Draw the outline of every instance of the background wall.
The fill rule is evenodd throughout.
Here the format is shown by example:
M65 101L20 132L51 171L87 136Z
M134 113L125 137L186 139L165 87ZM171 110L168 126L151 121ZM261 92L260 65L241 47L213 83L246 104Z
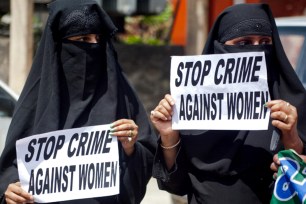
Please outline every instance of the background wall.
M181 46L160 46L138 45L133 45L115 44L115 47L118 53L118 57L121 65L132 85L136 90L148 113L153 109L164 96L165 94L170 93L170 87L169 89L170 79L170 61L172 55L184 55L184 48Z

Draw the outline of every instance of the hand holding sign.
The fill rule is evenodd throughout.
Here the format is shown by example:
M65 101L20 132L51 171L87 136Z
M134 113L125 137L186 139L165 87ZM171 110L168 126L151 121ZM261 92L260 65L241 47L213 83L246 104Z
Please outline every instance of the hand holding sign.
M303 150L303 144L298 134L297 126L297 122L298 118L296 107L283 100L274 100L266 103L266 106L271 110L272 125L279 129L281 132L281 136L282 144L284 145L285 149L293 149L300 154Z
M159 103L157 107L151 112L151 120L161 136L162 142L165 146L171 146L177 142L178 140L178 131L173 130L171 121L172 119L174 101L171 95L167 94Z
M5 193L5 200L7 204L19 202L17 203L34 203L34 199L33 196L22 189L21 186L20 182L16 182L16 183L9 184L9 185Z
M177 151L177 147L180 142L179 133L177 130L173 130L172 127L172 118L174 101L171 95L167 94L159 103L155 109L151 111L151 115L150 117L153 124L160 134L161 138L161 147L165 150L164 154L168 154L167 159L165 159L168 169L172 169L171 168L174 163L174 159Z
M120 141L124 149L125 153L129 156L134 152L134 144L136 143L138 135L138 127L133 120L127 119L122 119L116 121L111 124L111 133L109 133L113 136L117 136L119 141Z

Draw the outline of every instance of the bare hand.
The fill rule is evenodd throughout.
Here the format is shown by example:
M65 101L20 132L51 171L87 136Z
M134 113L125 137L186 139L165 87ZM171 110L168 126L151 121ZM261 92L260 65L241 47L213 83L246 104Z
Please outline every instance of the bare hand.
M121 142L122 146L124 149L125 153L129 156L134 152L134 144L136 143L138 136L138 127L133 120L127 119L121 119L112 123L111 128L111 135L113 136L117 136L118 140Z
M34 199L33 196L22 189L21 186L20 182L16 182L16 183L9 184L9 185L6 191L5 192L5 200L7 204L17 204L30 203L34 203Z
M270 168L273 172L274 170L273 178L276 179L277 177L277 172L280 165L280 160L279 162L278 156L276 153L273 157L273 161L270 166Z
M271 111L272 125L276 127L281 131L282 135L281 139L286 150L287 149L294 149L296 152L301 153L303 148L303 144L301 140L298 135L297 127L297 123L298 117L296 108L294 106L287 102L282 100L273 100L266 103L267 107L270 108Z
M152 111L151 112L150 118L153 124L158 131L160 133L162 142L164 146L171 146L179 141L179 136L178 131L173 130L172 127L172 118L174 101L171 95L167 94L159 103L157 107Z
M273 174L273 178L276 179L277 177L277 172L280 165L280 162L278 158L278 154L275 154L273 157L273 161L270 166L270 169L276 173ZM306 161L306 156L304 155L300 155L298 156L302 158L305 163Z

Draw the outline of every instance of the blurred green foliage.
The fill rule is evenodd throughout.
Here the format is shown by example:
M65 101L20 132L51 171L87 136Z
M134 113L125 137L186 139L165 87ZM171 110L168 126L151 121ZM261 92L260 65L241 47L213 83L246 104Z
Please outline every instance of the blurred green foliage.
M163 12L158 15L146 16L133 16L125 17L125 32L122 34L118 34L118 38L120 42L128 44L137 44L160 45L164 45L168 43L167 41L173 19L172 18L173 11L172 4L168 3Z

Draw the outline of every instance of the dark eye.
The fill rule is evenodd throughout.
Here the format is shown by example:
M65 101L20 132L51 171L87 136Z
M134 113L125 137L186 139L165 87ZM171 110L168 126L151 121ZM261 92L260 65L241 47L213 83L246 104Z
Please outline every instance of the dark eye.
M272 40L268 38L264 38L266 39L262 39L260 42L261 45L272 44Z
M91 43L92 38L91 38L87 36L83 37L82 41L84 42Z
M235 42L235 45L239 45L243 46L244 45L248 45L252 44L252 41L248 40L242 40Z
M75 41L83 42L86 41L86 36L72 36L74 37L69 37L68 40Z

